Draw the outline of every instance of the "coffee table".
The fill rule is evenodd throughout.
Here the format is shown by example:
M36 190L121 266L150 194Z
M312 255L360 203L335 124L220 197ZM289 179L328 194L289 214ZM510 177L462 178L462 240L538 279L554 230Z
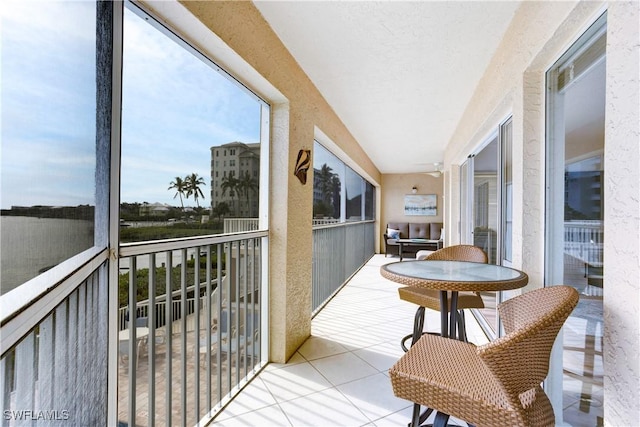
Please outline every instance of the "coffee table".
M416 246L416 247L428 250L437 250L442 248L442 241L440 240L423 239L417 238L409 238L405 239L398 239L396 240L399 245L399 251L400 261L404 260L403 257L404 246Z

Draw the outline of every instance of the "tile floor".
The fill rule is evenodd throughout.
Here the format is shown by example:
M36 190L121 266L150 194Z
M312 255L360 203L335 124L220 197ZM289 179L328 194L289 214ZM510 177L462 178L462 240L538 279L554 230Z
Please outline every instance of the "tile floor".
M286 364L269 364L214 420L211 425L220 427L225 426L392 426L407 425L411 416L411 403L394 397L387 371L403 353L399 345L400 339L411 331L416 306L398 299L398 284L384 279L379 273L380 266L399 259L376 254L329 303L312 321L312 335ZM478 325L473 322L473 316L467 316L469 341L479 344L486 342L486 338ZM435 331L439 329L439 313L427 310L426 329ZM451 419L450 424L467 425L459 420Z

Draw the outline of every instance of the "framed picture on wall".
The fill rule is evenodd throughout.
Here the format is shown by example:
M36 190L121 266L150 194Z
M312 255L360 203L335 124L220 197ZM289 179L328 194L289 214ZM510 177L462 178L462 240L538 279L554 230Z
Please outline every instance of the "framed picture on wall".
M404 214L408 216L437 216L437 195L433 194L429 195L409 194L411 195L405 195L404 204Z

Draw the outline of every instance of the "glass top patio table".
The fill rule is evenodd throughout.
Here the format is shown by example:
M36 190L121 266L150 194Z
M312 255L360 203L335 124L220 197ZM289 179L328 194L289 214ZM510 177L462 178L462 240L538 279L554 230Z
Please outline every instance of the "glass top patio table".
M527 285L528 277L525 273L515 269L496 265L462 261L428 260L430 261L410 261L390 263L382 266L381 271L382 276L395 282L407 285L443 291L496 291L517 289Z
M381 266L381 275L390 280L404 285L420 287L440 291L441 333L442 337L457 337L457 300L459 291L496 291L516 289L523 287L528 283L528 277L525 273L515 269L495 265L462 261L425 260L417 261L395 262ZM446 425L449 415L437 413L434 425ZM428 407L419 419L422 423L431 412ZM451 295L451 303L449 308L448 299L449 291Z
M423 260L425 261L415 261L395 262L381 266L381 275L390 280L404 285L425 288L440 291L441 333L443 337L457 337L456 318L458 291L464 291L480 292L485 291L499 291L517 289L525 286L528 282L528 276L524 272L503 266L463 261ZM452 293L450 306L448 300L448 292Z

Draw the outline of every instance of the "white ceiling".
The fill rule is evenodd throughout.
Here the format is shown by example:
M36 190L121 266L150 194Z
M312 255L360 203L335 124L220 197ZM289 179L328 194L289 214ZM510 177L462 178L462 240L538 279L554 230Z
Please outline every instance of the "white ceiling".
M493 1L428 1L414 2L392 1L255 1L256 6L293 56L382 173L406 173L433 170L433 163L442 161L444 151L477 85L520 3L516 1L501 2Z

